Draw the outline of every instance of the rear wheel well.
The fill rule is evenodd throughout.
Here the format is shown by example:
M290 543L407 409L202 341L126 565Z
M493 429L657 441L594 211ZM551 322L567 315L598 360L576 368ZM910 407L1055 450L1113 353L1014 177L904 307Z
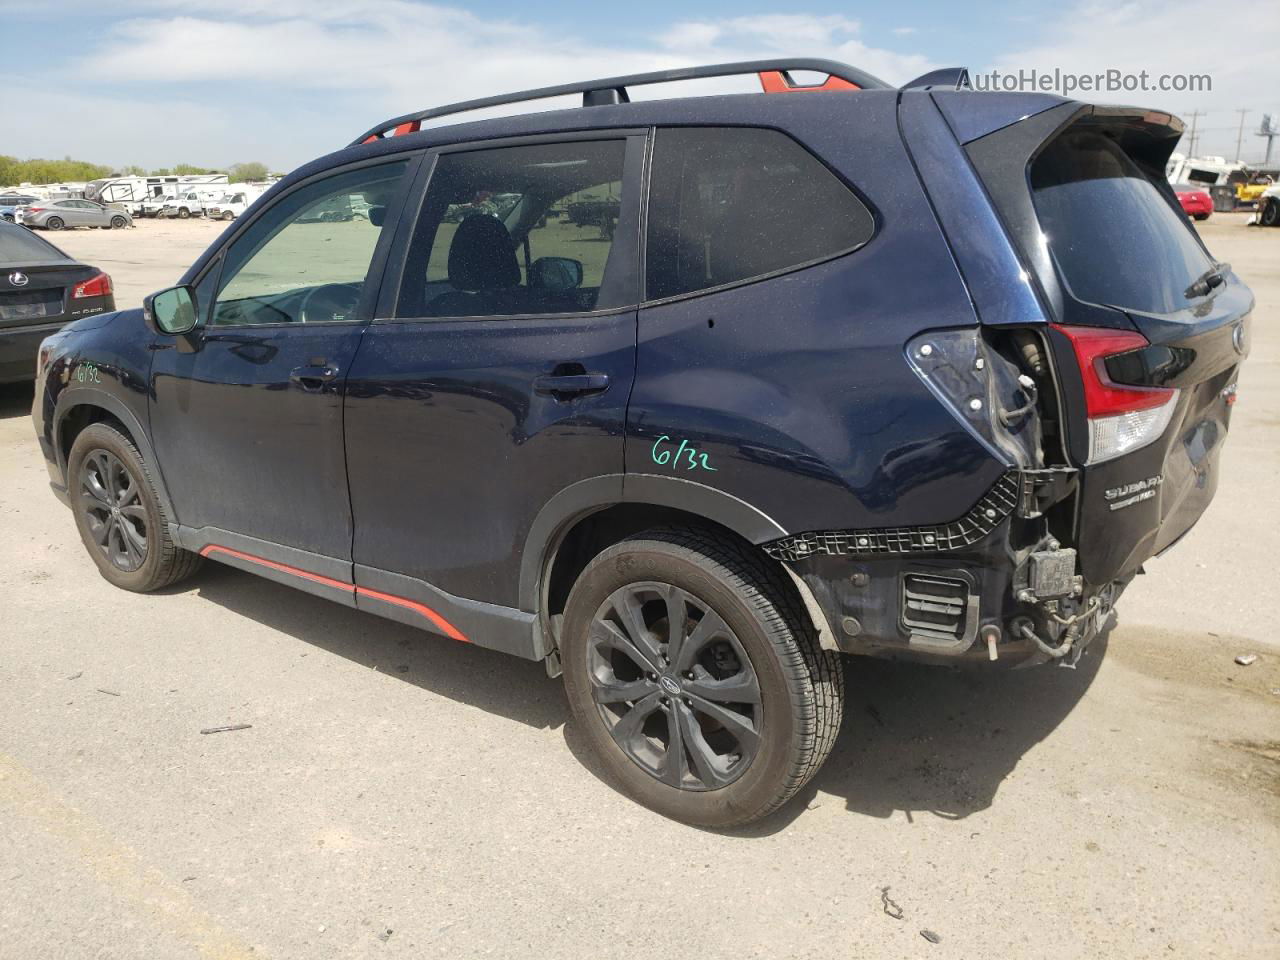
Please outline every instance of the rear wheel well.
M104 408L90 404L79 404L66 413L61 420L58 441L63 464L68 464L71 449L77 437L85 428L94 423L107 423L122 433L136 448L137 440L119 418Z
M669 507L639 503L624 503L611 506L579 518L564 534L556 545L543 580L542 607L547 620L564 612L569 594L581 573L592 559L607 548L640 532L660 526L677 526L699 530L761 554L766 563L777 564L752 543L729 528L696 514Z

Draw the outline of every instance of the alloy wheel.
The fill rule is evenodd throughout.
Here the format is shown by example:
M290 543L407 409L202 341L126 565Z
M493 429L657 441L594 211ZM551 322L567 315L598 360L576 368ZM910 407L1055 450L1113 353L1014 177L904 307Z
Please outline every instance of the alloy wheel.
M140 485L118 457L106 450L93 450L85 459L81 471L79 497L93 541L115 568L125 572L135 572L146 560L149 544L148 520Z
M588 673L596 706L615 743L631 760L656 779L680 790L703 791L722 788L738 779L750 765L760 745L763 716L759 679L741 642L720 615L693 594L667 583L644 582L625 585L609 596L596 613L587 638Z

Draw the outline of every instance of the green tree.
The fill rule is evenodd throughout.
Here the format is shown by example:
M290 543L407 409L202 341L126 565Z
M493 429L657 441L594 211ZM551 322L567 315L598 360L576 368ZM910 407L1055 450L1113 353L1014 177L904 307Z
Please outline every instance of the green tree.
M185 163L179 163L173 167L172 174L179 175L191 175L214 174L224 172L213 168L201 167Z
M92 180L110 175L111 171L109 167L71 159L55 160L34 159L20 160L14 157L0 156L0 186L13 186L24 182L43 183Z
M228 170L229 182L244 182L254 180L263 180L267 178L268 168L264 163L254 161L233 164Z

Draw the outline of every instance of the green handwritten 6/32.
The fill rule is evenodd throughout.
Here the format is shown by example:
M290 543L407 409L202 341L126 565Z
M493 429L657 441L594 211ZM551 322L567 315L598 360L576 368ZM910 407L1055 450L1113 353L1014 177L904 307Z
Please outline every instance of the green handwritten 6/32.
M717 468L710 466L708 462L708 455L700 451L686 440L681 439L676 447L675 440L667 435L662 435L656 440L651 449L651 457L654 463L661 466L670 466L673 471L682 465L687 470L703 469L712 472L717 472Z
M99 370L95 364L86 362L79 364L73 376L76 381L83 383L87 382L99 384L103 382Z

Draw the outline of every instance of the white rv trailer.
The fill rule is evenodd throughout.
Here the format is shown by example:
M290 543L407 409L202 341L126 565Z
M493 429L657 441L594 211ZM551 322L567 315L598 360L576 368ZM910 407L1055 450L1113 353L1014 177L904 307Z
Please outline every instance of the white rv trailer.
M92 181L86 185L84 198L104 204L120 203L132 214L139 214L144 200L159 198L171 198L192 189L226 187L229 177L225 174L201 174L197 175L133 176L104 178Z

